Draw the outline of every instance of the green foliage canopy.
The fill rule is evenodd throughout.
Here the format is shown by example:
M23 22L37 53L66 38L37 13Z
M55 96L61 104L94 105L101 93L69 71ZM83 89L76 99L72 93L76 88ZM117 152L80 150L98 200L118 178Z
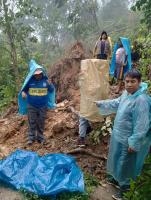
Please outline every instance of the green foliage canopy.
M132 8L133 12L134 11L138 10L143 12L143 16L144 16L142 20L140 21L147 24L148 29L151 29L151 1L149 0L137 0L135 4Z

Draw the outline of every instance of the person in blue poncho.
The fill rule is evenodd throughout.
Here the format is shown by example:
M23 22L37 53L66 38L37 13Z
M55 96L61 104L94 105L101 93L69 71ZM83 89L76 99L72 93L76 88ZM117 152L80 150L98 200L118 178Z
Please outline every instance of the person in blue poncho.
M123 71L123 67L126 66L127 62L127 55L122 43L121 40L119 40L118 45L118 49L116 51L116 60L115 67L114 76L118 81L119 79L119 81L123 79L123 74L124 76Z
M136 69L132 69L126 73L125 78L125 90L121 96L117 99L109 100L96 101L96 105L97 105L102 115L107 115L112 113L116 113L113 129L110 142L108 159L107 164L107 170L108 174L114 177L109 181L120 186L120 192L112 196L115 200L121 200L124 192L128 190L130 186L130 181L131 179L135 180L138 175L140 175L146 155L148 154L151 141L150 123L151 117L151 102L150 98L146 93L147 87L147 83L141 83L141 75Z
M31 145L36 139L39 143L43 144L45 143L45 139L43 134L44 130L45 119L46 117L47 108L54 108L55 106L55 100L53 96L55 96L55 90L53 84L48 82L48 78L45 71L43 67L39 65L32 60L30 63L30 71L27 77L19 94L19 113L22 114L28 114L29 130L28 139L29 137L28 144ZM25 112L24 110L25 107Z
M118 88L116 92L117 92L118 94L122 87L122 82L124 77L124 73L125 75L127 71L131 69L131 53L130 42L128 38L126 38L120 37L118 41L115 45L111 63L110 68L110 75L115 77L118 83Z

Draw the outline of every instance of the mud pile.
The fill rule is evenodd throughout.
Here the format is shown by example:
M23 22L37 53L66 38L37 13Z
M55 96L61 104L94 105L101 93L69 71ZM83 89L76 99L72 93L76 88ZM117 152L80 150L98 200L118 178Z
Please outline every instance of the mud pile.
M57 92L57 102L61 102L65 100L72 101L72 102L75 106L79 104L79 93L78 76L80 69L80 64L82 59L86 59L84 58L86 57L84 49L81 43L79 42L78 42L74 44L71 49L67 51L65 57L52 66L48 71L49 76L53 78L53 82L55 82L55 84Z

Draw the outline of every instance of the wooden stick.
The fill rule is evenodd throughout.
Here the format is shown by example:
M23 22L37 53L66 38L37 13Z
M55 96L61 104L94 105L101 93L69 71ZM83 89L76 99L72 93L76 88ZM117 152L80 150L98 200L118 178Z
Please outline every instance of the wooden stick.
M119 75L120 80L122 80L123 74L123 70L124 66L122 64L120 71L120 77Z
M90 156L104 160L107 160L106 156L102 156L98 154L94 153L82 148L76 148L76 149L65 152L67 154L79 154L77 153L82 154L90 155Z

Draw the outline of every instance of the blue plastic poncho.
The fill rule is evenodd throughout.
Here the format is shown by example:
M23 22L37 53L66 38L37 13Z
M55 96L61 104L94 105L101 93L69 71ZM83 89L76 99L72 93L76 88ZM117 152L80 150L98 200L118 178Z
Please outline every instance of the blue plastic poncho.
M34 60L31 60L29 64L29 72L26 78L20 91L18 96L18 100L19 114L24 115L28 114L27 113L27 100L22 98L22 94L21 96L22 91L25 87L31 78L34 74L34 73L37 69L41 69L43 72L44 76L48 79L46 71L43 66L38 65ZM48 108L50 109L54 109L56 107L55 100L55 89L52 93L48 92Z
M151 114L151 101L149 96L145 92L148 85L144 83L140 86L139 90L132 95L128 95L127 91L124 92L121 97L113 100L100 101L98 106L101 114L106 114L117 113L115 118L114 125L111 137L108 159L107 164L107 170L109 174L113 176L115 180L117 180L120 185L121 186L130 184L130 179L135 180L140 173L143 166L144 160L149 150L151 143L151 131L149 131L150 126ZM128 146L136 151L133 153L128 153Z
M122 43L128 57L128 61L126 66L124 66L124 75L127 74L125 73L131 69L131 51L130 42L128 38L120 37L120 39ZM114 46L114 48L111 62L110 69L110 75L113 76L114 76L115 67L116 63L116 52L118 48L118 44L117 42Z
M0 182L8 184L18 189L23 189L34 193L38 195L47 196L55 195L61 192L84 192L84 183L83 174L79 167L76 164L75 159L69 156L62 154L50 154L43 156L38 156L38 154L34 152L22 150L18 150L13 153L5 159L0 161Z

